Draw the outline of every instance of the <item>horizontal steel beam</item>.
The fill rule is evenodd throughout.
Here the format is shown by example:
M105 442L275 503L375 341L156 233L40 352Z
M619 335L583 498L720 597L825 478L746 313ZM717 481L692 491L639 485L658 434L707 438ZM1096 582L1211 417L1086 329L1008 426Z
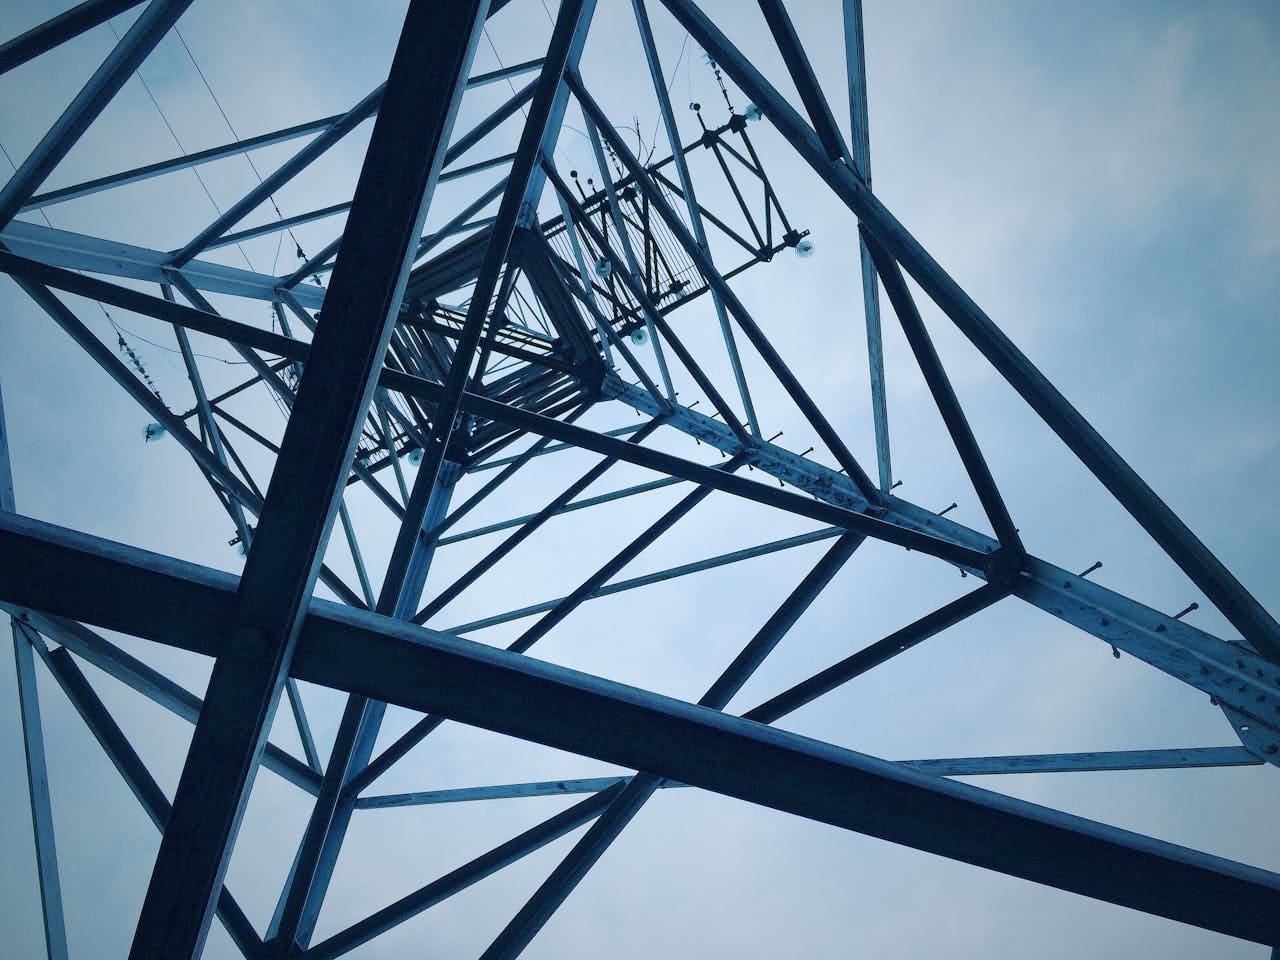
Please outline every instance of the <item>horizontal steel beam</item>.
M13 220L0 233L0 242L13 253L46 264L160 284L171 281L167 268L170 254L117 241L109 241L18 220ZM197 259L186 263L180 272L195 288L203 291L271 302L280 299L276 289L280 278ZM323 304L326 290L310 285L300 285L291 292L304 307L318 310Z
M764 555L837 537L843 532L840 528L828 527L818 530L666 568L607 584L596 589L587 599L596 599ZM515 609L449 628L448 633L465 634L476 630L551 610L567 598L558 598ZM570 504L562 513L581 504ZM667 481L654 481L665 486Z
M1280 675L1261 657L1039 559L1028 558L1013 590L1020 598L1224 702L1252 719L1280 760L1280 731L1275 719L1280 701ZM294 360L305 361L309 350L305 343L213 314L0 252L0 270L129 309ZM692 467L726 480L719 472L676 457L650 451L594 432L464 393L463 409L539 434L688 479L684 471ZM848 478L829 468L762 441L754 441L750 463L844 512L867 509ZM743 450L737 437L727 426L684 406L660 410L650 393L611 379L605 385L612 394L643 413L664 414L667 425L730 454ZM899 526L971 551L971 557L997 549L997 542L964 526L890 496L881 515ZM440 386L418 378L384 369L382 384L433 403ZM783 495L782 510L797 502L808 508L819 504L756 484L753 492ZM813 518L843 526L841 519L825 516ZM966 568L980 576L984 575L976 560Z
M301 632L291 671L295 677L635 769L944 856L1259 943L1280 943L1280 876L924 773L704 708L369 613L313 599ZM234 576L18 516L0 516L0 599L203 653L238 654L222 627L231 615L239 582ZM147 605L120 605L119 595L145 595L154 599Z
M896 761L902 766L940 776L975 776L1044 773L1151 770L1260 765L1265 762L1243 747L1227 746L1055 754L931 759ZM515 783L367 796L356 800L357 809L374 809L547 796L563 796L600 792L628 782L628 775ZM661 789L684 788L687 784L666 780L661 785Z

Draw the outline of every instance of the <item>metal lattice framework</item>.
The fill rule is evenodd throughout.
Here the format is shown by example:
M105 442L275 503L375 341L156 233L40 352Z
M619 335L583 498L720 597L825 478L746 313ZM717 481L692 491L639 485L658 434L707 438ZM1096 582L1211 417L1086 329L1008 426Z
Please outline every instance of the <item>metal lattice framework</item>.
M136 6L142 11L0 191L0 269L153 420L147 432L181 448L210 486L246 559L238 576L23 516L0 431L0 598L12 618L48 957L68 956L36 687L41 662L163 836L133 940L133 958L200 956L214 916L246 958L338 958L563 837L576 837L511 917L494 913L485 959L518 956L658 790L689 786L1261 944L1280 944L1280 876L951 779L962 775L1275 764L1280 744L1280 626L884 206L871 189L860 3L844 0L849 139L781 0L759 0L770 42L789 75L772 79L690 0L620 3L566 0L527 39L538 55L492 72L475 68L485 25L528 12L501 0L411 1L385 83L342 113L42 192L46 181L189 6L189 0L89 1L0 46L0 74L20 68ZM1238 746L890 761L782 730L776 722L995 604L1031 606L1209 696L1239 736ZM944 315L1239 634L1220 638L1033 555L1011 514L921 315ZM727 589L711 570L809 547L817 562L792 574L781 599L740 636L701 697L675 697L524 655L591 600L688 577ZM858 224L847 255L861 266L877 468L868 472L787 357L796 351L784 318L757 317L734 278L767 274L776 256L813 249L772 169L764 128ZM572 794L551 815L435 878L427 850L421 887L320 938L316 926L355 815L362 810ZM729 704L860 549L912 554L968 589L937 608L895 612L901 626L747 708ZM56 229L40 213L245 154L261 158L257 185L175 249ZM879 297L904 336L983 513L977 529L893 494ZM380 777L422 771L415 748L451 721L639 772L379 793ZM256 776L264 770L305 797L308 813L268 927L254 924L224 881ZM91 680L106 673L195 727L176 790L163 790ZM710 498L732 505L740 530L782 530L787 535L624 578L630 563ZM706 50L728 107L697 107L698 134L680 133L650 15ZM284 214L275 198L351 136L369 136L350 198ZM593 28L625 16L647 71L621 93L579 70ZM135 335L101 328L93 302L179 352L189 404L157 388ZM510 586L512 553L524 564L587 569L564 594L525 604ZM202 696L148 663L126 637L195 653L212 664ZM255 240L297 245L300 263L284 275L232 266L231 251ZM312 731L318 687L342 693L327 754ZM664 130L665 153L610 118L642 109ZM307 256L290 230L339 220L338 238ZM590 175L557 159L562 129L591 148ZM669 486L667 507L641 528L621 511ZM789 417L814 443L793 453L765 425ZM559 516L599 518L570 538L554 535ZM415 712L387 735L388 705ZM635 483L595 487L614 468Z

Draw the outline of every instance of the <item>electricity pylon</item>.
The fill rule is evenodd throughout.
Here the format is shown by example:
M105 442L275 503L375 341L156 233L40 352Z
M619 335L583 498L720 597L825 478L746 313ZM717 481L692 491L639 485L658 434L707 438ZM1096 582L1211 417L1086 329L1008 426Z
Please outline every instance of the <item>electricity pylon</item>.
M235 575L26 517L0 442L0 599L12 619L48 955L68 955L35 676L41 661L162 835L130 955L199 956L215 916L245 957L340 957L535 852L576 835L525 900L486 934L485 959L519 955L655 793L689 786L1254 942L1280 943L1280 876L951 779L970 775L1275 764L1280 750L1280 626L919 243L872 191L860 4L844 3L848 134L781 0L760 0L760 35L787 75L772 78L691 0L610 5L564 0L553 15L525 2L410 3L386 81L341 113L46 190L46 182L187 9L190 0L151 0L0 191L0 269L146 412L145 439L179 446L209 485L244 565ZM1022 603L1205 694L1239 740L1227 746L889 761L781 729L783 718L992 607ZM925 323L935 313L953 325L1236 632L1221 638L1037 556L1004 495ZM699 689L679 696L608 679L557 647L554 663L524 655L555 643L587 602L680 579L695 585L699 603L757 617ZM319 937L316 929L360 810L565 795L556 812L438 875L425 849L423 886ZM860 273L875 466L856 458L845 411L834 411L793 357L814 354L788 324L786 297L756 305L742 284L815 251L791 204L808 189L852 214L850 232L823 245ZM961 592L935 608L894 607L895 628L746 708L735 700L804 614L862 553L942 571ZM242 156L254 158L255 185L177 247L55 228L44 213ZM882 295L928 392L981 514L972 527L894 493L881 324ZM385 794L381 777L429 777L432 740L460 724L612 765L600 774ZM307 810L268 924L255 923L224 880L259 769L300 791ZM176 790L165 792L90 677L110 675L195 727ZM683 31L703 52L723 103L694 103L680 125L649 8L662 7L661 31ZM0 46L0 72L18 70L140 3L89 2ZM624 570L714 498L718 526L788 533L727 551L700 527L690 537L700 554L639 576ZM371 124L358 175L343 197L285 213L282 197ZM742 595L744 561L817 548L767 606ZM208 657L203 696L151 665L117 634ZM690 649L704 639L659 604L634 607L602 644L673 630ZM522 16L531 57L491 70L477 67L485 29ZM591 80L583 56L626 33L617 61L644 66ZM297 247L294 270L258 272L245 250L258 242ZM162 339L183 364L175 393L146 355ZM307 254L294 231L338 221L332 240ZM327 717L332 743L314 733L321 686L342 695ZM587 153L581 170L563 156L566 135ZM815 347L852 349L847 325ZM782 152L806 180L773 173ZM808 449L778 444L783 421ZM636 503L666 504L642 525ZM609 472L631 478L622 487L596 487ZM557 573L576 578L546 599ZM583 511L570 537L556 525Z

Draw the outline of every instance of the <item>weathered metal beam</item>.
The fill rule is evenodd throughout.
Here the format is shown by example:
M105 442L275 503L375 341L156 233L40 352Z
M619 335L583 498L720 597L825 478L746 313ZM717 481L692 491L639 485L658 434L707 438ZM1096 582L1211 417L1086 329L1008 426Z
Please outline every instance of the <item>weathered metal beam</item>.
M27 780L47 960L68 960L68 950L43 733L32 644L42 642L32 634L31 627L12 617L11 626Z
M617 794L618 789L606 789L572 806L382 909L300 954L306 960L330 960L344 954L521 858L530 854L578 828L599 814Z
M154 825L163 832L173 811L164 793L67 650L62 648L49 652L42 644L36 647L65 694ZM262 942L238 904L225 887L220 885L216 897L216 912L232 940L247 959L256 960L261 956Z
M896 761L902 766L940 776L968 776L1179 769L1262 765L1264 761L1243 746L1088 752L963 758L945 758ZM356 802L358 809L373 809L546 796L563 796L598 792L627 783L629 776L578 778L366 796ZM663 780L662 789L688 787L680 782Z
M421 230L486 11L486 0L442 6L416 0L408 10L348 219L346 243L329 286L324 320L317 329L230 618L222 621L231 645L216 661L135 935L131 957L193 957L200 952L207 932L214 892L221 882L338 505L405 286L411 251Z
M1280 879L1278 875L944 779L701 707L336 604L313 600L291 666L296 677L617 764L1102 900L1260 943L1280 943ZM11 515L0 515L0 598L209 654L238 650L241 641L216 627L232 620L238 582L233 576ZM155 598L151 605L120 605L114 600L121 589ZM49 583L48 570L59 569L62 581Z
M865 244L860 237L859 246L873 421L875 431L880 489L887 494L893 487L885 382L883 348L878 287L875 271ZM843 0L844 37L851 126L851 159L855 169L870 190L872 183L870 157L868 106L862 0Z

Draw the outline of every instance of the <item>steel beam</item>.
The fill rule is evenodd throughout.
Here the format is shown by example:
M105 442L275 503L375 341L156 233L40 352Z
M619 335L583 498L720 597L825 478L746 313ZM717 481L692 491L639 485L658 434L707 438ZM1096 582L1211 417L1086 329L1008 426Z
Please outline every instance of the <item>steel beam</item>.
M1001 561L992 554L940 540L935 537L745 478L723 474L716 469L659 451L627 443L569 424L477 396L469 394L463 398L463 409L486 418L506 423L539 435L547 436L664 473L711 486L760 503L779 507L801 516L865 533L882 540L945 559L967 568L983 568ZM389 388L434 402L442 393L438 384L395 371L383 371L382 383Z
M285 142L330 128L345 118L347 114L336 114L177 157L145 165L33 196L23 207L24 211L37 209L161 175ZM257 235L345 211L351 204L346 202L323 210L281 220L209 243L209 248L228 244ZM542 64L540 59L469 78L467 88L477 87L531 71ZM439 180L444 182L475 171L475 166L464 169L443 171ZM128 6L136 5L141 0L129 0Z
M314 120L177 157L141 166L35 195L22 206L23 211L36 210L96 193L244 153L251 150L278 144L329 128L344 117L339 114Z
M154 825L164 832L173 810L165 795L68 652L63 647L49 653L41 643L37 648L67 697ZM225 887L220 885L216 897L216 913L233 942L248 960L258 960L261 954L262 942L238 904Z
M946 758L896 761L902 766L940 776L968 776L1180 769L1263 765L1264 761L1243 746L1181 748L964 758ZM547 796L563 796L598 792L626 784L632 777L616 776L556 780L366 796L356 802L357 809L374 809ZM664 779L661 789L682 788L689 785Z
M41 634L71 651L81 659L108 674L179 717L193 724L198 720L202 699L81 624L71 620L4 604L10 614L28 622ZM261 764L288 782L313 795L319 791L320 776L304 763L274 744L267 743Z
M269 931L273 952L283 960L297 949L309 945L355 807L346 788L352 777L367 766L385 711L385 703L354 695L348 699L320 789ZM419 600L437 542L430 532L441 522L461 470L448 462L438 478L417 474L414 493L424 482L432 487L432 496L423 503L421 513L410 507L402 524L375 610L381 614L405 621Z
M167 266L171 254L134 245L90 237L15 219L0 234L0 239L10 251L40 262L77 270L129 278L157 284L171 282L171 275ZM281 298L276 289L278 278L203 260L191 260L181 271L183 277L199 290L273 302ZM323 304L325 289L302 284L290 292L306 307L317 309Z
M230 648L216 662L139 921L131 957L193 957L200 952L208 927L214 891L221 881L330 530L406 282L411 251L425 217L487 6L485 0L442 8L419 0L409 7L348 219L346 244L329 287L324 321L317 329L231 617L223 622L230 627Z
M451 365L439 396L419 469L420 475L426 478L420 496L430 496L437 475L445 459L466 386L502 268L506 263L518 220L522 216L526 190L537 167L537 149L547 132L566 65L581 24L585 0L564 0L559 11L523 129L494 224L489 233L461 333L455 346Z
M597 589L588 599L600 598L752 558L841 536L840 528L827 527L811 532L713 556L607 584ZM460 635L551 610L561 603L565 597L541 602L447 628L447 632Z
M957 397L899 268L878 240L860 230L860 238L867 248L936 405L995 533L1002 545L1019 554L1026 553L1021 538Z
M43 734L32 646L42 641L31 635L30 627L13 617L11 626L28 787L45 944L48 960L68 960L68 951Z
M763 723L771 723L873 668L983 610L1008 595L1008 588L987 584L953 601L786 690L744 714L745 718Z
M371 915L300 954L306 960L331 960L344 954L490 875L575 830L599 814L619 792L605 787L601 792L576 804Z
M941 778L746 720L359 610L312 599L291 666L295 677L657 775L1063 889L1263 944L1280 943L1280 876ZM209 654L238 650L242 639L228 636L215 625L233 621L238 582L235 577L13 515L0 516L0 598ZM116 604L119 589L156 599L146 606ZM70 591L46 581L51 566L83 588Z
M672 160L686 205L690 228L696 241L710 259L710 250L694 188L680 140L670 98L644 0L632 0L633 10L649 68L651 81L672 154ZM742 367L738 350L728 318L723 299L715 288L711 288L711 296L730 363L738 388L748 426L756 436L760 435L758 421Z
M563 512L569 503L620 461L619 457L607 456L588 470L549 502L542 510L526 519L519 529L475 563L451 584L443 589L412 617L414 623L425 623L553 517ZM651 420L624 443L637 446L661 425L661 420Z
M783 62L800 96L803 105L829 159L836 162L852 160L832 112L784 5L782 0L757 0L782 57Z
M268 176L240 200L228 209L169 259L167 265L178 268L184 267L211 243L236 224L369 117L378 113L380 106L385 106L385 84L372 91L338 120Z
M889 440L882 337L878 285L870 254L860 235L859 246L873 421L877 446L878 475L881 490L887 494L893 487L891 454ZM851 159L855 169L870 190L872 185L869 138L869 126L862 2L858 0L843 0L844 37L851 126Z

